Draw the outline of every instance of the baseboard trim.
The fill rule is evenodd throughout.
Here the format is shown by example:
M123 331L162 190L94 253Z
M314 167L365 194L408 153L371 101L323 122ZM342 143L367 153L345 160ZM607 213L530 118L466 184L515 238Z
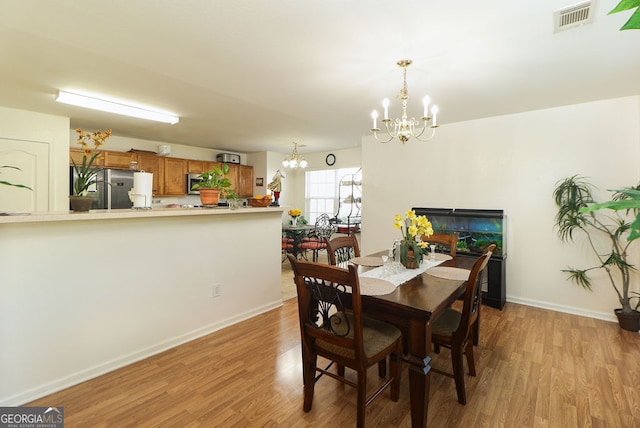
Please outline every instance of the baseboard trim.
M605 312L591 311L580 308L569 306L553 304L547 302L521 298L511 296L507 296L507 302L510 302L549 310L597 319L607 321L618 322L612 308L611 312Z
M282 306L282 300L279 299L248 311L212 324L207 325L179 336L171 338L129 354L71 374L67 376L45 383L15 395L0 399L0 406L10 407L19 406L78 384L150 357L212 333Z

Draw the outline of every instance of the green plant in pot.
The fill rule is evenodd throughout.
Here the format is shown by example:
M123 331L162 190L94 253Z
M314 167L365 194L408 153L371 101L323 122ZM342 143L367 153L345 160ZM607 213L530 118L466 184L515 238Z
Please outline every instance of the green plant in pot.
M0 184L14 187L23 188L27 189L32 190L31 188L25 185L12 183L5 180L0 180ZM0 166L0 169L6 169L4 168L14 169L20 171L21 171L21 169L17 167L8 165L2 165L4 166Z
M223 163L221 167L216 165L211 170L203 172L197 177L200 181L192 186L192 190L199 190L202 204L206 206L210 206L217 205L222 190L231 187L231 181L226 177L229 173L229 164Z
M598 263L591 267L582 269L570 268L562 271L567 273L571 281L589 290L593 289L589 271L604 270L617 296L622 307L615 311L622 329L634 331L640 330L639 294L630 290L631 273L636 268L628 262L628 250L633 241L628 239L631 229L631 222L619 210L604 211L600 210L593 197L593 186L583 177L573 176L557 182L553 195L558 210L555 221L560 239L566 242L574 240L574 231L584 233ZM615 201L621 201L629 197L619 192L614 195ZM638 214L637 209L632 209L634 214Z

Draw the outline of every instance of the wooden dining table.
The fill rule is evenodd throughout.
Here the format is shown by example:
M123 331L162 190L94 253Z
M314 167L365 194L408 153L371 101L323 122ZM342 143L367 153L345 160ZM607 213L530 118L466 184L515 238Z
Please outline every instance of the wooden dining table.
M370 296L362 294L362 303L363 313L375 318L394 324L401 330L403 335L404 359L409 365L410 400L411 406L411 419L413 428L426 428L431 369L429 354L432 348L431 329L432 322L464 292L466 281L441 278L429 275L429 270L399 285L390 294ZM445 266L471 269L475 260L468 258L456 258L442 262L441 266ZM359 266L359 271L363 272L371 268ZM381 252L371 256L379 256L387 253Z

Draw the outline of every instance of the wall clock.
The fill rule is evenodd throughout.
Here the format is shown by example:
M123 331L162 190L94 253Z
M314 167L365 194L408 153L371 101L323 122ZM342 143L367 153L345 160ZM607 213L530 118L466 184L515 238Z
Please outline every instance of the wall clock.
M329 166L333 166L335 163L336 159L335 155L331 153L326 156L326 164Z

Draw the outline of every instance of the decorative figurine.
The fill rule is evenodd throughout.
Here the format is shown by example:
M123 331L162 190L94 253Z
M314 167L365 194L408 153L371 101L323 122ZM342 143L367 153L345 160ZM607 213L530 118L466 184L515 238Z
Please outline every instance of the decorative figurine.
M279 199L282 186L281 180L286 176L278 169L273 177L271 182L266 186L269 190L273 191L274 199L270 206L279 206Z

